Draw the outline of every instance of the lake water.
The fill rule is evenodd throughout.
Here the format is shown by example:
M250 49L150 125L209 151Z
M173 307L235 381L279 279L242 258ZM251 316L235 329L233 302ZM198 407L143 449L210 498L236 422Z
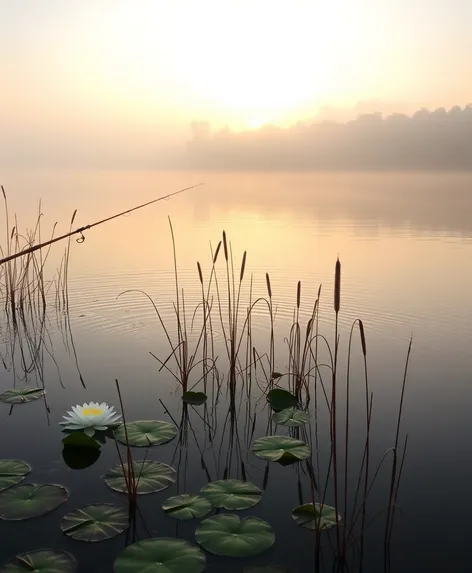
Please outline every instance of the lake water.
M91 503L114 503L126 507L126 497L107 488L102 475L119 461L114 443L107 441L96 464L74 471L63 462L60 422L69 406L92 400L119 406L114 379L119 379L127 420L157 419L180 424L182 413L181 390L173 377L150 353L165 361L172 351L146 292L155 303L172 339L176 339L174 266L169 218L175 235L179 284L183 288L189 332L194 309L198 307L194 333L189 335L191 349L201 325L201 289L196 264L199 260L205 284L210 276L213 252L225 230L234 257L236 286L244 250L248 254L241 294L241 313L247 312L252 277L251 301L267 296L266 273L270 275L275 315L275 372L289 372L288 340L297 300L297 282L301 281L300 325L303 334L321 284L319 328L333 346L335 315L333 307L334 268L338 255L342 265L339 367L340 443L344 441L344 403L349 335L353 320L362 319L366 334L369 385L373 395L371 474L395 440L396 419L409 341L413 337L399 443L409 438L401 479L388 564L384 559L385 515L389 497L389 456L370 492L363 569L357 564L358 548L353 542L354 564L349 570L405 572L470 571L467 540L472 533L470 512L472 371L472 175L458 173L352 174L97 172L4 172L0 176L21 230L34 227L38 200L42 198L42 241L49 237L53 222L59 222L56 234L67 232L72 211L78 210L73 228L83 226L184 187L203 182L202 186L87 231L83 243L72 241L68 273L69 315L55 309L55 285L49 287L47 319L41 331L33 319L29 336L16 337L6 314L0 324L1 357L0 392L27 383L46 387L46 399L14 407L0 403L0 457L26 460L33 467L28 482L62 484L69 490L68 502L47 515L26 521L0 521L0 559L2 563L18 553L43 547L69 551L78 561L78 571L112 571L114 559L126 544L125 534L91 545L65 537L59 527L64 514ZM208 388L208 405L189 409L188 433L182 445L178 439L150 449L147 458L164 462L178 470L178 480L169 489L140 498L139 537L181 537L194 543L195 522L179 522L161 513L162 502L175 493L197 493L207 482L227 478L247 479L265 491L259 504L240 513L265 519L273 528L277 539L271 549L252 558L232 559L207 554L207 571L240 571L253 566L274 566L296 573L315 570L314 533L295 524L290 513L295 506L312 501L305 464L285 466L262 461L249 450L254 439L273 433L289 435L288 428L268 426L270 411L265 400L267 361L262 357L251 388L237 387L232 418L227 388L224 336L215 297L213 332L222 391L217 395ZM361 347L356 326L352 344L349 488L355 487L365 438L364 385ZM321 429L318 443L314 436L314 395L308 408L313 424L305 437L311 444L317 478L327 464L329 449L326 412L316 413ZM252 342L261 357L270 350L270 319L266 302L256 303L251 316ZM54 280L66 243L52 246L45 268L46 280ZM335 541L334 531L321 533L325 540L320 571L332 570L329 544ZM216 264L221 298L226 301L224 258L221 251ZM202 390L201 366L192 371L190 385ZM334 505L332 486L327 487L326 504ZM326 368L322 379L330 392L331 384ZM325 348L320 349L324 362L330 358ZM135 449L136 459L143 459L144 451ZM31 361L31 347L39 349Z

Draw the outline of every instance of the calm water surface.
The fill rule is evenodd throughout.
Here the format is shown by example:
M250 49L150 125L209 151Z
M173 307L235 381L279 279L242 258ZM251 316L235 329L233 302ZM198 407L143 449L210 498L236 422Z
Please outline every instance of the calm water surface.
M59 420L71 405L92 400L118 404L114 380L120 379L128 419L180 419L182 408L178 386L149 353L165 360L170 353L165 334L148 299L138 289L153 298L171 335L175 337L173 256L168 217L175 232L180 285L184 292L189 320L201 297L196 262L200 261L205 282L211 271L211 254L225 229L234 255L237 278L243 251L248 250L242 300L246 308L252 275L252 300L266 296L265 272L270 274L275 307L276 371L288 371L287 339L296 303L297 281L301 281L300 322L304 330L321 283L320 328L332 343L334 334L333 290L335 258L343 262L340 325L342 374L345 370L350 324L361 317L366 330L370 386L374 394L372 451L375 464L393 443L397 409L408 344L413 339L401 434L409 439L399 498L402 513L397 515L392 545L392 572L470 571L467 540L472 533L470 519L472 464L468 446L471 440L472 368L471 344L472 336L472 176L465 174L245 174L241 173L41 172L2 172L2 180L21 229L33 228L38 200L42 198L42 239L47 237L54 222L59 221L57 233L66 232L72 211L79 209L73 227L85 225L177 189L203 181L206 185L86 232L83 244L72 243L69 270L69 324L54 310L54 285L50 287L48 316L42 348L35 367L21 361L21 348L27 348L27 339L15 340L5 315L0 325L1 356L0 391L28 382L46 385L46 399L13 408L0 403L0 458L22 458L34 468L28 481L60 483L69 488L69 501L49 515L23 522L0 522L0 562L19 552L41 547L64 548L76 556L80 571L111 571L114 558L125 543L124 535L90 546L63 537L58 524L67 511L95 502L125 502L104 484L101 476L118 461L115 446L107 442L97 463L85 470L72 470L63 463ZM151 449L148 456L178 468L178 480L170 489L143 498L140 505L146 527L140 523L140 536L179 536L193 541L194 523L177 523L161 513L161 502L177 492L195 493L210 480L242 476L266 489L260 505L241 514L261 517L272 524L278 540L272 549L252 559L230 560L208 555L207 571L241 571L249 565L274 565L296 572L314 571L311 533L293 524L290 511L299 503L299 478L304 502L311 501L306 478L297 466L281 467L272 463L267 477L265 464L248 451L253 438L267 435L268 410L260 389L253 384L250 407L243 391L237 391L238 420L231 434L226 393L208 406L206 422L202 422L203 409L189 410L188 444L176 450L176 441ZM358 334L353 345L351 441L353 456L363 448L363 382ZM363 572L383 571L383 530L379 519L370 524ZM271 328L266 305L258 304L252 315L253 342L261 353L267 352ZM372 517L385 508L389 495L383 471L372 493ZM44 273L52 281L63 254L63 245L52 247ZM224 330L215 321L214 334L223 361ZM323 462L328 446L320 444L317 452ZM222 257L217 264L220 280L225 277Z

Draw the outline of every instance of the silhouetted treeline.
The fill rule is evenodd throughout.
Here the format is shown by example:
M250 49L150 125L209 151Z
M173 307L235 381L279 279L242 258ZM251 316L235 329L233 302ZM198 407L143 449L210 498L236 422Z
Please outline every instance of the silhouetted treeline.
M425 109L418 110L412 117L402 114L393 114L383 118L381 113L366 114L346 123L326 122L300 123L290 128L281 128L265 126L258 130L234 133L226 129L212 134L208 122L196 122L192 125L194 138L187 145L187 159L191 167L225 169L304 169L383 170L414 169L467 170L472 169L472 103L462 109L458 105L449 110L441 108L431 112Z

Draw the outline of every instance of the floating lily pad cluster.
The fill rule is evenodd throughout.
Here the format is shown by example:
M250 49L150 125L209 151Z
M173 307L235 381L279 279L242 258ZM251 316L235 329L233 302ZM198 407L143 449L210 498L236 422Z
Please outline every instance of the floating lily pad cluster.
M275 540L275 534L269 524L260 518L248 517L241 519L236 514L220 514L205 519L196 527L195 535L197 543L206 550L217 555L233 557L244 557L258 554L272 546ZM261 500L262 492L256 485L245 481L233 479L226 479L212 482L202 487L199 495L190 495L186 494L169 498L163 505L163 509L169 516L179 519L186 519L199 518L206 516L212 508L236 511L248 509L254 506Z
M270 548L275 543L275 534L269 523L257 517L249 516L241 518L234 513L224 513L207 517L213 509L233 512L250 509L260 502L263 493L255 484L235 479L223 479L204 485L198 494L186 493L169 497L162 505L163 512L169 517L180 520L203 519L195 528L195 538L198 545L207 551L220 556L239 557L253 556ZM52 511L67 500L67 490L61 485L22 483L31 470L29 465L19 460L0 460L0 519L9 520L29 519ZM137 573L144 570L177 573L201 573L206 566L206 557L200 548L184 540L157 537L143 540L128 546L119 554L114 563L114 573ZM118 507L104 503L89 505L70 512L62 518L61 529L69 538L84 542L99 542L121 534L129 527L129 513ZM176 482L177 473L172 467L162 462L144 459L132 461L132 466L117 464L105 473L104 480L108 487L119 492L128 493L130 479L134 476L136 493L142 495L163 491ZM149 447L167 443L177 435L177 428L171 423L155 420L141 420L119 425L112 435L118 441L132 447ZM0 573L20 571L45 571L57 573L72 573L76 567L74 558L67 553L44 549L21 554L0 569ZM310 454L310 448L305 442L286 436L275 435L257 438L250 448L256 456L271 462L293 463L306 459ZM273 410L272 420L279 426L296 427L308 423L308 415L298 408L296 398L286 390L274 389L269 394L268 399ZM329 529L341 519L332 507L307 504L293 509L292 516L297 525L310 529ZM96 456L101 452L97 441L80 432L74 432L63 440L64 452L85 451ZM196 393L187 393L183 402L195 405L205 400ZM30 396L37 398L37 392L22 394L26 402Z

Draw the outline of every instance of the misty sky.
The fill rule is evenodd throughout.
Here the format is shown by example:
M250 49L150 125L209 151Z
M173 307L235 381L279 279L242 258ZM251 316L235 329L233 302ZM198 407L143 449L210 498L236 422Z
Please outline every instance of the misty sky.
M164 164L191 139L191 121L209 121L216 130L226 126L235 131L257 128L266 123L287 127L301 120L319 118L345 121L368 111L413 113L420 108L463 106L472 100L472 75L470 71L472 4L469 0L238 0L175 0L171 2L160 0L0 0L0 70L2 82L0 113L0 165L60 165L123 166Z

